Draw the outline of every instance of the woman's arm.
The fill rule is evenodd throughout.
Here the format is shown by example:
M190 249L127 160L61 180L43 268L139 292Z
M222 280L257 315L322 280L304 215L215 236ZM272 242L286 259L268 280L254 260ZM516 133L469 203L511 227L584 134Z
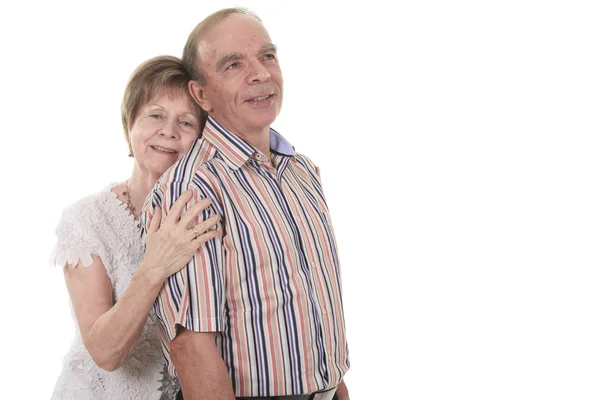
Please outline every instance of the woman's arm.
M118 301L113 305L111 283L101 258L92 254L93 264L85 268L80 262L73 267L66 265L64 269L64 277L82 336L83 343L97 365L106 370L113 371L122 364L131 348L139 337L153 303L167 277L184 267L201 244L215 237L219 232L215 230L208 231L219 219L218 215L194 226L194 221L198 213L210 204L210 200L200 202L192 207L181 217L181 213L190 196L182 196L173 206L176 212L169 215L158 230L161 218L159 209L153 218L148 231L146 255L134 275L128 287ZM201 235L196 237L196 231Z
M97 255L92 255L93 261L92 265L85 267L79 263L75 267L65 266L64 271L65 280L74 309L84 345L97 365L108 371L114 371L122 364L130 349L139 337L155 298L164 282L149 274L141 265L134 275L129 286L116 304L113 304L111 283L101 259Z

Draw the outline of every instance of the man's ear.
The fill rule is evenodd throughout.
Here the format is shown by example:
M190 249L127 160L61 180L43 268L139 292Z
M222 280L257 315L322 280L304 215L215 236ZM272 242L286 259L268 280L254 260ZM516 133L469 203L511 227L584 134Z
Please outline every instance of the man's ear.
M198 104L202 109L208 113L212 112L212 108L208 99L206 96L206 92L204 87L200 83L195 80L190 80L188 84L188 88L190 93L192 97Z

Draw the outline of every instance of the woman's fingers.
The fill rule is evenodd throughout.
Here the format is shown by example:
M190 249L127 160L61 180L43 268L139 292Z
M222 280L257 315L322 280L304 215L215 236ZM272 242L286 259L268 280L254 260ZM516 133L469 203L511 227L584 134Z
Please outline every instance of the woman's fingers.
M193 242L195 244L195 248L197 249L206 242L218 236L220 236L221 230L220 226L218 229L214 229L202 234L194 239Z
M201 234L188 242L185 247L180 248L175 257L171 257L171 260L178 257L179 261L171 264L165 269L168 269L168 276L169 276L184 268L189 262L192 258L198 249L206 242L216 237L220 236L221 232L221 227L211 230L205 233Z
M189 240L193 240L197 237L200 236L206 232L212 227L218 223L221 218L219 214L212 216L206 220L200 223L193 226L187 230L188 237L189 235Z
M201 200L197 203L185 211L180 221L181 225L186 228L192 225L194 221L198 216L199 213L209 207L212 202L210 198L206 198Z
M157 231L159 229L161 221L162 211L160 207L155 206L154 209L154 213L151 218L150 225L148 231L149 233L153 233Z
M171 209L165 220L166 223L174 224L180 219L183 210L187 202L192 198L192 194L191 190L188 190L182 194L176 201L171 208Z

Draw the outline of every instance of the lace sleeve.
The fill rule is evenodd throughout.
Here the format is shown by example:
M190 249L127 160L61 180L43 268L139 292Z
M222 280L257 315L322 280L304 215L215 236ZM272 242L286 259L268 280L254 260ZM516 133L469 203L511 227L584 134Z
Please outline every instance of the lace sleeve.
M84 199L64 210L55 231L56 237L56 243L50 258L51 265L63 267L67 263L74 267L79 261L86 267L92 264L92 254L95 254L106 261L106 248L100 236L100 231L98 226L98 213L95 209L92 199Z

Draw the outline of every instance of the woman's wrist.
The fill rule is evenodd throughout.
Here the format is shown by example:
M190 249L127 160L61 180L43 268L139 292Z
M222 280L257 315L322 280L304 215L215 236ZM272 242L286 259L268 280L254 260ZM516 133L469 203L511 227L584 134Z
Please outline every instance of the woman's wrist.
M143 259L134 276L137 276L144 281L147 286L152 287L156 287L160 288L164 283L167 277L164 274L164 270L151 264L147 260Z

